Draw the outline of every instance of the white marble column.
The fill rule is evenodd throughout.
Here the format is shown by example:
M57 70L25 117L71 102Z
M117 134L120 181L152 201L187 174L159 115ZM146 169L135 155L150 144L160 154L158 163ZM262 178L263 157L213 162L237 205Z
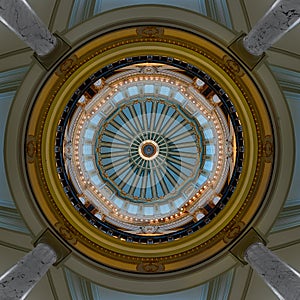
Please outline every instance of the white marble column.
M51 247L44 243L40 243L30 252L15 265L4 274L0 278L0 299L6 300L25 299L28 294L36 284L45 274L53 263L55 263L57 259L57 256L55 252Z
M46 26L36 14L28 4L25 0L0 0L0 20L16 34L21 39L40 56L43 56L48 54L55 48L57 41L55 37L51 33Z
M266 247L261 243L254 243L248 247L244 255L245 259L249 264L263 279L267 284L280 299L287 300L300 300L300 274L280 259Z
M245 47L247 51L253 55L259 56L260 55L282 37L282 36L299 23L300 19L300 0L277 0L266 14L258 22L244 39L243 42Z

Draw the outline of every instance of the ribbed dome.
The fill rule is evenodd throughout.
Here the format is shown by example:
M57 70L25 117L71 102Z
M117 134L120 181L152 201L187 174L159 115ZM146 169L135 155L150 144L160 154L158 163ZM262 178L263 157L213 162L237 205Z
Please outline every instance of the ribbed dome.
M64 137L64 167L71 180L74 190L84 207L97 218L133 234L169 234L200 221L205 225L202 219L215 208L228 188L226 184L235 168L236 154L233 149L237 149L233 125L226 115L230 115L220 98L204 80L210 78L202 71L202 77L193 78L178 67L155 62L130 64L123 68L118 68L103 80L94 75L94 81L89 83L89 87L83 94L76 95L77 105L69 115ZM239 147L242 149L242 139Z
M100 172L111 184L117 191L118 195L129 199L134 202L160 201L169 195L173 198L184 187L190 176L198 174L197 170L201 164L201 145L198 124L190 122L188 116L174 103L161 99L156 100L149 97L147 99L135 100L125 105L113 112L111 117L101 126L97 143L97 156L100 167Z

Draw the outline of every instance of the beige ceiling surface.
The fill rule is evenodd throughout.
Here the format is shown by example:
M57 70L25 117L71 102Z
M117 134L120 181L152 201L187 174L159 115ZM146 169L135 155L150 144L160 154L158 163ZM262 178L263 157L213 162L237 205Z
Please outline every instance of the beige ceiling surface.
M221 292L217 297L210 289L206 299L253 300L259 299L270 300L277 299L263 281L246 266L239 266L235 269L229 297L224 298ZM0 22L0 72L30 64L32 51ZM273 2L272 0L227 0L234 31L237 33L241 31L247 32L267 10ZM300 25L291 31L281 40L274 45L274 49L268 50L268 61L272 64L300 72L300 46L299 41ZM66 29L71 12L73 1L69 0L30 0L29 3L41 18L52 30L62 32ZM2 258L0 266L0 272L2 273L19 259L32 247L30 235L0 228L0 254ZM281 257L300 271L299 253L300 249L299 236L300 231L299 227L295 226L288 229L271 234L268 238L270 247ZM34 300L47 299L71 299L71 294L63 268L52 268L48 275L39 283L27 299ZM297 90L291 89L295 96L287 98L295 128L297 157L294 177L288 199L296 201L300 199L300 156L300 93L297 97ZM125 299L157 299L166 300L170 299L195 300L205 299L203 287L197 287L173 295L149 296L133 296L103 288L99 293L99 299L104 300ZM3 144L6 118L12 99L2 96L0 100L0 148L3 149ZM201 6L205 1L188 0L164 1L167 5L175 5L199 12ZM5 178L3 155L0 155L0 199L11 198ZM106 1L102 0L102 6L103 10L113 9L126 4L157 3L157 1L118 1L114 0ZM88 285L85 298L76 297L72 299L92 299L93 292ZM80 281L77 289L83 290L87 287ZM101 1L85 1L95 3L100 3ZM215 0L216 3L221 1Z

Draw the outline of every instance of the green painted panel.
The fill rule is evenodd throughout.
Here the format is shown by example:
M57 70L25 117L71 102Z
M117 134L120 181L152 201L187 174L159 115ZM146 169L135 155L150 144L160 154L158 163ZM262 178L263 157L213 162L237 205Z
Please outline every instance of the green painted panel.
M298 72L284 68L277 66L272 65L270 67L273 73L279 84L285 92L286 91L290 91L296 93L300 93L300 72Z
M11 209L7 210L2 207L0 207L0 227L6 229L23 233L28 234L30 233L25 224L22 218L16 209Z
M0 72L0 93L1 93L9 91L13 91L17 90L17 89L21 83L25 75L29 68L29 66L24 66L22 67L2 72Z
M298 206L299 207L294 207L284 208L280 213L271 231L272 233L284 230L295 227L300 226L300 207Z
M92 299L89 294L88 288L90 284L89 282L75 273L66 268L64 269L67 282L72 300L90 300ZM99 298L93 298L96 299L101 299Z
M68 25L68 28L71 28L78 24L79 24L88 19L92 16L93 4L93 0L74 0L73 6L72 9L71 14Z
M226 300L228 299L232 283L234 273L234 269L232 269L224 273L210 281L209 284L210 295L209 299L212 300Z
M231 29L233 28L231 19L228 7L227 2L226 0L208 0L207 3L207 9L209 12L207 15L217 22Z
M68 28L72 28L72 27L85 21L94 16L107 11L122 7L126 7L130 6L152 4L171 6L180 8L198 13L207 16L211 18L217 22L231 29L232 29L232 23L231 18L226 0L191 0L187 1L183 0L113 0L74 0L70 18L69 21Z

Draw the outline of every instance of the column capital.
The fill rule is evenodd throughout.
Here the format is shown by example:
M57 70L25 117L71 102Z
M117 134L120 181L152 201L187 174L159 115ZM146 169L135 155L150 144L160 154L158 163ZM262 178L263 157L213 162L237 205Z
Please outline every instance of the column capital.
M36 246L41 243L43 243L49 245L55 252L57 256L56 262L52 265L57 266L64 260L69 256L72 251L66 246L65 246L63 242L58 239L51 231L51 230L47 228L34 240L33 244Z
M238 242L230 249L230 253L237 258L240 262L244 264L248 264L244 257L247 249L251 245L255 243L261 243L265 245L266 245L266 241L265 240L254 228L250 228Z
M259 55L261 56L256 56L249 53L245 48L243 42L243 40L246 35L245 33L241 32L236 38L228 47L250 70L253 70L264 58L265 60L265 54Z
M42 56L37 55L37 53L34 53L33 57L41 64L44 69L49 70L50 70L53 65L65 54L71 49L71 46L57 33L52 34L56 37L56 41L57 41L54 49L46 55Z

